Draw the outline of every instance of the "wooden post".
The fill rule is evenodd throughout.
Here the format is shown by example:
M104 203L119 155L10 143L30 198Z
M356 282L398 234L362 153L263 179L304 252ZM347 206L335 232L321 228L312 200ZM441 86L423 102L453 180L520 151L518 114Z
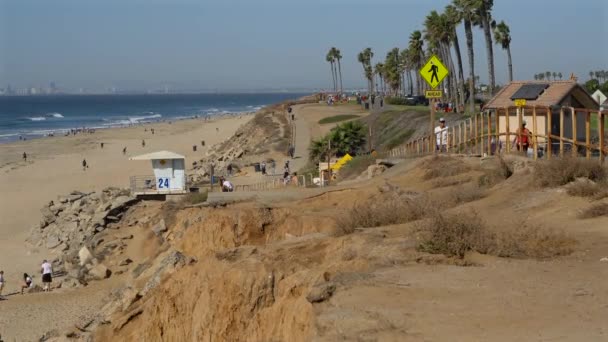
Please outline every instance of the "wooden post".
M432 138L436 136L434 134L435 116L434 99L429 99L430 113L430 133L429 135L431 138L429 142L429 147L434 155L437 149L433 146L434 144L435 139Z
M605 116L606 112L604 112L598 111L598 125L599 137L600 159L600 163L603 165L605 152L604 153L605 145Z
M564 107L560 108L560 152L560 157L563 157L564 153L564 140L563 142L564 134Z
M522 151L523 149L523 144L521 144L522 139L522 135L523 115L523 110L522 106L517 108L518 122L518 127L516 132L518 137L518 144L516 144L516 147L519 152L524 152L524 154L527 154L527 151Z
M499 121L500 113L500 109L496 109L495 116L495 123L496 127L495 128L496 132L495 130L496 137L495 135L495 154L498 154L499 152L500 140Z
M484 142L485 144L483 137L484 139L484 122L483 113L481 113L479 114L480 126L480 134L478 138L479 138L480 151L480 155L483 156L484 154Z
M547 107L547 118L546 122L547 122L546 132L547 138L546 146L546 151L547 159L551 159L552 155L552 136L551 138L552 132L552 112L551 107Z
M511 144L510 139L510 114L508 106L507 108L505 108L506 133L506 152L509 153L510 151Z
M570 107L571 111L572 131L572 139L573 143L572 148L572 153L573 157L577 157L578 155L577 134L577 113L573 107Z
M487 145L488 155L490 155L492 154L491 145L491 134L492 136L491 129L492 124L491 119L491 115L489 111L487 111L488 120L487 121Z
M590 122L591 114L588 110L586 113L585 129L586 141L585 139L586 149L586 159L590 159L591 157L590 134L591 136L590 127Z
M537 129L537 123L536 106L534 106L533 109L533 130L532 134L533 142L534 160L536 160L538 155L538 148Z
M463 150L463 140L464 142L463 128L464 122L461 122L459 126L459 152L460 154Z

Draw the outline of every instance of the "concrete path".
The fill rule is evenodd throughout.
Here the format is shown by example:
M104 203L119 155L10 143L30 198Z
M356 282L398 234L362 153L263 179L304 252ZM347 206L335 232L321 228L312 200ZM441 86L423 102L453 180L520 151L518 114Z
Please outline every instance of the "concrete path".
M308 150L311 140L311 128L309 123L306 118L299 114L301 113L301 105L297 105L292 107L292 108L295 119L293 123L295 127L295 154L295 158L290 161L290 167L292 171L298 171L308 163L309 157L309 150Z

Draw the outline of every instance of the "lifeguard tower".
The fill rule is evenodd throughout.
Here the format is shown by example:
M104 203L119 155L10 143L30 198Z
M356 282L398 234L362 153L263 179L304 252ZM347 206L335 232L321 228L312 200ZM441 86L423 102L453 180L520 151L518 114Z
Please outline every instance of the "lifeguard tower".
M184 194L188 192L186 186L185 157L176 153L168 151L160 151L132 157L128 160L151 160L154 176L130 176L130 186L132 194L136 196L141 195L157 195Z

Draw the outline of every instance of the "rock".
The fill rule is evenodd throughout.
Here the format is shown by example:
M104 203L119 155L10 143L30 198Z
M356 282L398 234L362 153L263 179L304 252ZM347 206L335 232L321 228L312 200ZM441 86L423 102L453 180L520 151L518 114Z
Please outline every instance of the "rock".
M130 258L126 258L126 259L120 262L119 265L120 266L124 266L128 265L132 263L132 260Z
M105 218L109 215L109 211L103 211L101 212L97 212L91 219L91 224L94 228L101 227L105 227L106 222Z
M67 196L68 202L73 203L79 200L84 197L84 194L82 193L77 193Z
M604 257L600 259L600 262L608 262L608 257Z
M60 245L62 241L55 235L48 235L46 241L46 246L49 250L50 249L54 248Z
M183 267L186 263L186 259L184 255L180 252L176 251L171 251L159 264L153 275L145 285L143 289L139 293L140 296L145 296L149 291L153 289L160 284L163 275L169 273L169 274L173 272L177 269Z
M120 238L122 240L133 239L134 236L131 234L130 235L124 236Z
M151 264L146 262L146 263L139 264L133 269L132 273L134 278L138 278L141 274L151 266Z
M68 198L64 197L60 197L59 196L58 201L63 204L68 203L69 199L68 201Z
M306 297L307 300L311 303L317 303L325 301L329 299L334 293L336 288L335 283L327 282L314 286Z
M116 222L120 221L120 218L115 216L113 216L109 215L105 217L106 221L109 222Z
M148 223L149 221L149 217L145 216L143 217L138 220L140 224L144 225Z
M167 231L167 227L166 227L164 219L161 219L153 228L152 226L152 231L153 231L155 235L160 236L165 232Z
M110 269L108 269L105 265L101 264L97 264L97 265L90 269L88 273L89 279L96 280L102 280L110 277L111 273Z
M83 266L91 262L93 262L94 257L87 247L82 247L78 253L79 261L80 266Z
M385 165L370 165L367 170L367 175L368 179L374 178L375 177L383 173L387 168Z

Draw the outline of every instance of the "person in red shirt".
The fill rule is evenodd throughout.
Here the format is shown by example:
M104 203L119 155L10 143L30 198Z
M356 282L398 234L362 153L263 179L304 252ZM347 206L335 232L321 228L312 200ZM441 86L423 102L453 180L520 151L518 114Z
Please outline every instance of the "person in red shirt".
M517 130L515 138L513 142L514 147L516 147L518 151L527 152L527 151L531 144L532 140L532 135L530 131L526 128L526 121L524 120L520 129Z

